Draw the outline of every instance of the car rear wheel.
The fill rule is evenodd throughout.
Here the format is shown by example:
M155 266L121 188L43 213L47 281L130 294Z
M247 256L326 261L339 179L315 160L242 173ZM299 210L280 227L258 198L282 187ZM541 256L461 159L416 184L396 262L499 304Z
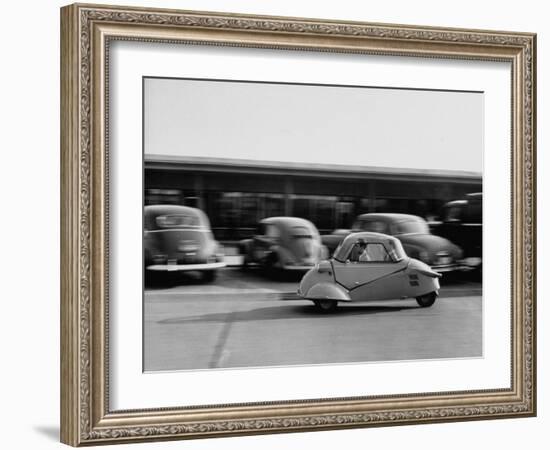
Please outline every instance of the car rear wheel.
M214 270L207 270L209 271L205 271L202 273L202 277L203 281L207 282L211 282L215 280L217 275L217 272Z
M281 268L278 263L279 263L277 254L273 253L268 256L265 262L264 268L265 272L268 277L273 279L278 280L282 279L283 272Z
M435 303L437 296L435 292L431 292L431 293L421 296L415 298L419 306L424 307L429 307L433 305Z
M335 312L338 307L338 302L333 300L315 300L314 303L317 309L322 312L325 313Z

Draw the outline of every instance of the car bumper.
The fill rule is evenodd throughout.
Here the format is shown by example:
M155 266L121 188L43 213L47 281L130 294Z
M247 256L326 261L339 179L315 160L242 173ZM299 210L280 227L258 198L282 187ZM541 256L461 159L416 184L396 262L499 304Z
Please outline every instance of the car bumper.
M310 270L314 268L315 267L314 263L313 265L283 265L282 268L283 270L288 271L305 272Z
M465 270L473 270L478 268L481 267L482 261L483 260L479 257L468 257L461 260L460 259L459 263L464 269Z
M459 261L453 264L441 265L434 265L430 266L432 270L443 273L445 272L460 271L464 272L476 269L481 265L481 258L467 258Z
M433 265L429 267L433 270L433 271L441 273L461 270L461 266L457 264L449 264L447 265Z
M218 262L214 263L194 264L157 264L146 266L146 269L152 271L162 271L166 272L175 271L203 271L214 270L222 268L226 266L225 262Z

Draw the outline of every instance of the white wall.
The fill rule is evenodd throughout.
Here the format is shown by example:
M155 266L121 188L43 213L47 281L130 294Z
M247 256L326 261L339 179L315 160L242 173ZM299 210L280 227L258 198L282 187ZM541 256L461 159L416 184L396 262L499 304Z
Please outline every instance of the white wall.
M3 448L24 448L37 449L58 448L59 376L59 112L59 7L64 3L56 1L30 1L18 4L11 2L3 5L1 82L2 156L0 183L2 202L0 233L3 246L0 297L2 301L0 330L2 358L0 392ZM521 2L465 0L458 2L424 1L395 1L377 2L273 0L267 1L226 0L136 1L132 5L355 20L538 32L539 175L548 169L548 155L543 151L548 140L544 125L549 121L548 88L544 81L550 77L548 15L541 1L527 0ZM149 444L143 444L139 448L236 449L277 448L331 448L338 445L353 448L396 448L400 446L430 449L457 449L480 448L484 445L503 449L542 448L550 426L548 380L548 329L545 325L549 310L546 301L549 286L542 281L549 264L539 257L539 402L538 418L339 431ZM539 200L539 256L548 246L548 208ZM548 179L540 176L539 199L550 186Z

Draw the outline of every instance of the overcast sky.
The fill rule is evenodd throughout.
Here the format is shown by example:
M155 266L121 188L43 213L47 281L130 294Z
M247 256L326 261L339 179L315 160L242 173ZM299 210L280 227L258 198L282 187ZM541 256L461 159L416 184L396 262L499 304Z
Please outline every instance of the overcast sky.
M373 166L403 168L461 170L481 173L483 145L483 93L319 86L157 79L147 78L144 85L145 155L169 155L248 159L266 161Z

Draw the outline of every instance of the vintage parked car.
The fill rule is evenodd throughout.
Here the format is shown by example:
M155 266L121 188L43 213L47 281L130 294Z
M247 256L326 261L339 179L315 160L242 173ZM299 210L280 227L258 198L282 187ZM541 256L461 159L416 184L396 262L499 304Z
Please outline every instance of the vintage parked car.
M430 228L433 234L441 236L450 240L460 246L464 253L463 262L464 265L473 269L481 270L482 258L482 227L482 208L483 198L482 193L472 193L466 195L463 199L451 201L445 204L442 209L440 221L434 221L430 223Z
M462 263L463 252L460 247L445 238L431 234L427 222L420 217L406 214L386 213L368 213L358 216L352 228L348 233L363 231L381 233L393 236L399 239L408 255L427 264L439 272L446 272L466 269ZM323 236L322 241L330 250L336 248L346 235L339 230L339 234Z
M206 281L213 281L216 276L216 270L225 266L223 251L219 243L215 240L211 231L209 221L205 213L198 209L189 207L173 205L152 205L144 207L144 253L145 269L150 272L187 271L200 271Z
M427 264L407 256L400 241L394 237L378 233L361 232L348 235L339 246L331 259L323 261L304 275L297 292L300 297L313 301L317 308L324 312L334 311L340 302L352 302L395 299L414 298L421 307L429 307L434 303L438 295L441 274L431 269Z
M243 256L243 267L247 268L252 265L257 265L269 271L283 270L288 271L304 271L308 270L320 261L328 256L328 252L321 242L318 230L311 222L305 219L293 217L272 217L261 220L258 225L256 234L253 238L240 241L240 251Z

